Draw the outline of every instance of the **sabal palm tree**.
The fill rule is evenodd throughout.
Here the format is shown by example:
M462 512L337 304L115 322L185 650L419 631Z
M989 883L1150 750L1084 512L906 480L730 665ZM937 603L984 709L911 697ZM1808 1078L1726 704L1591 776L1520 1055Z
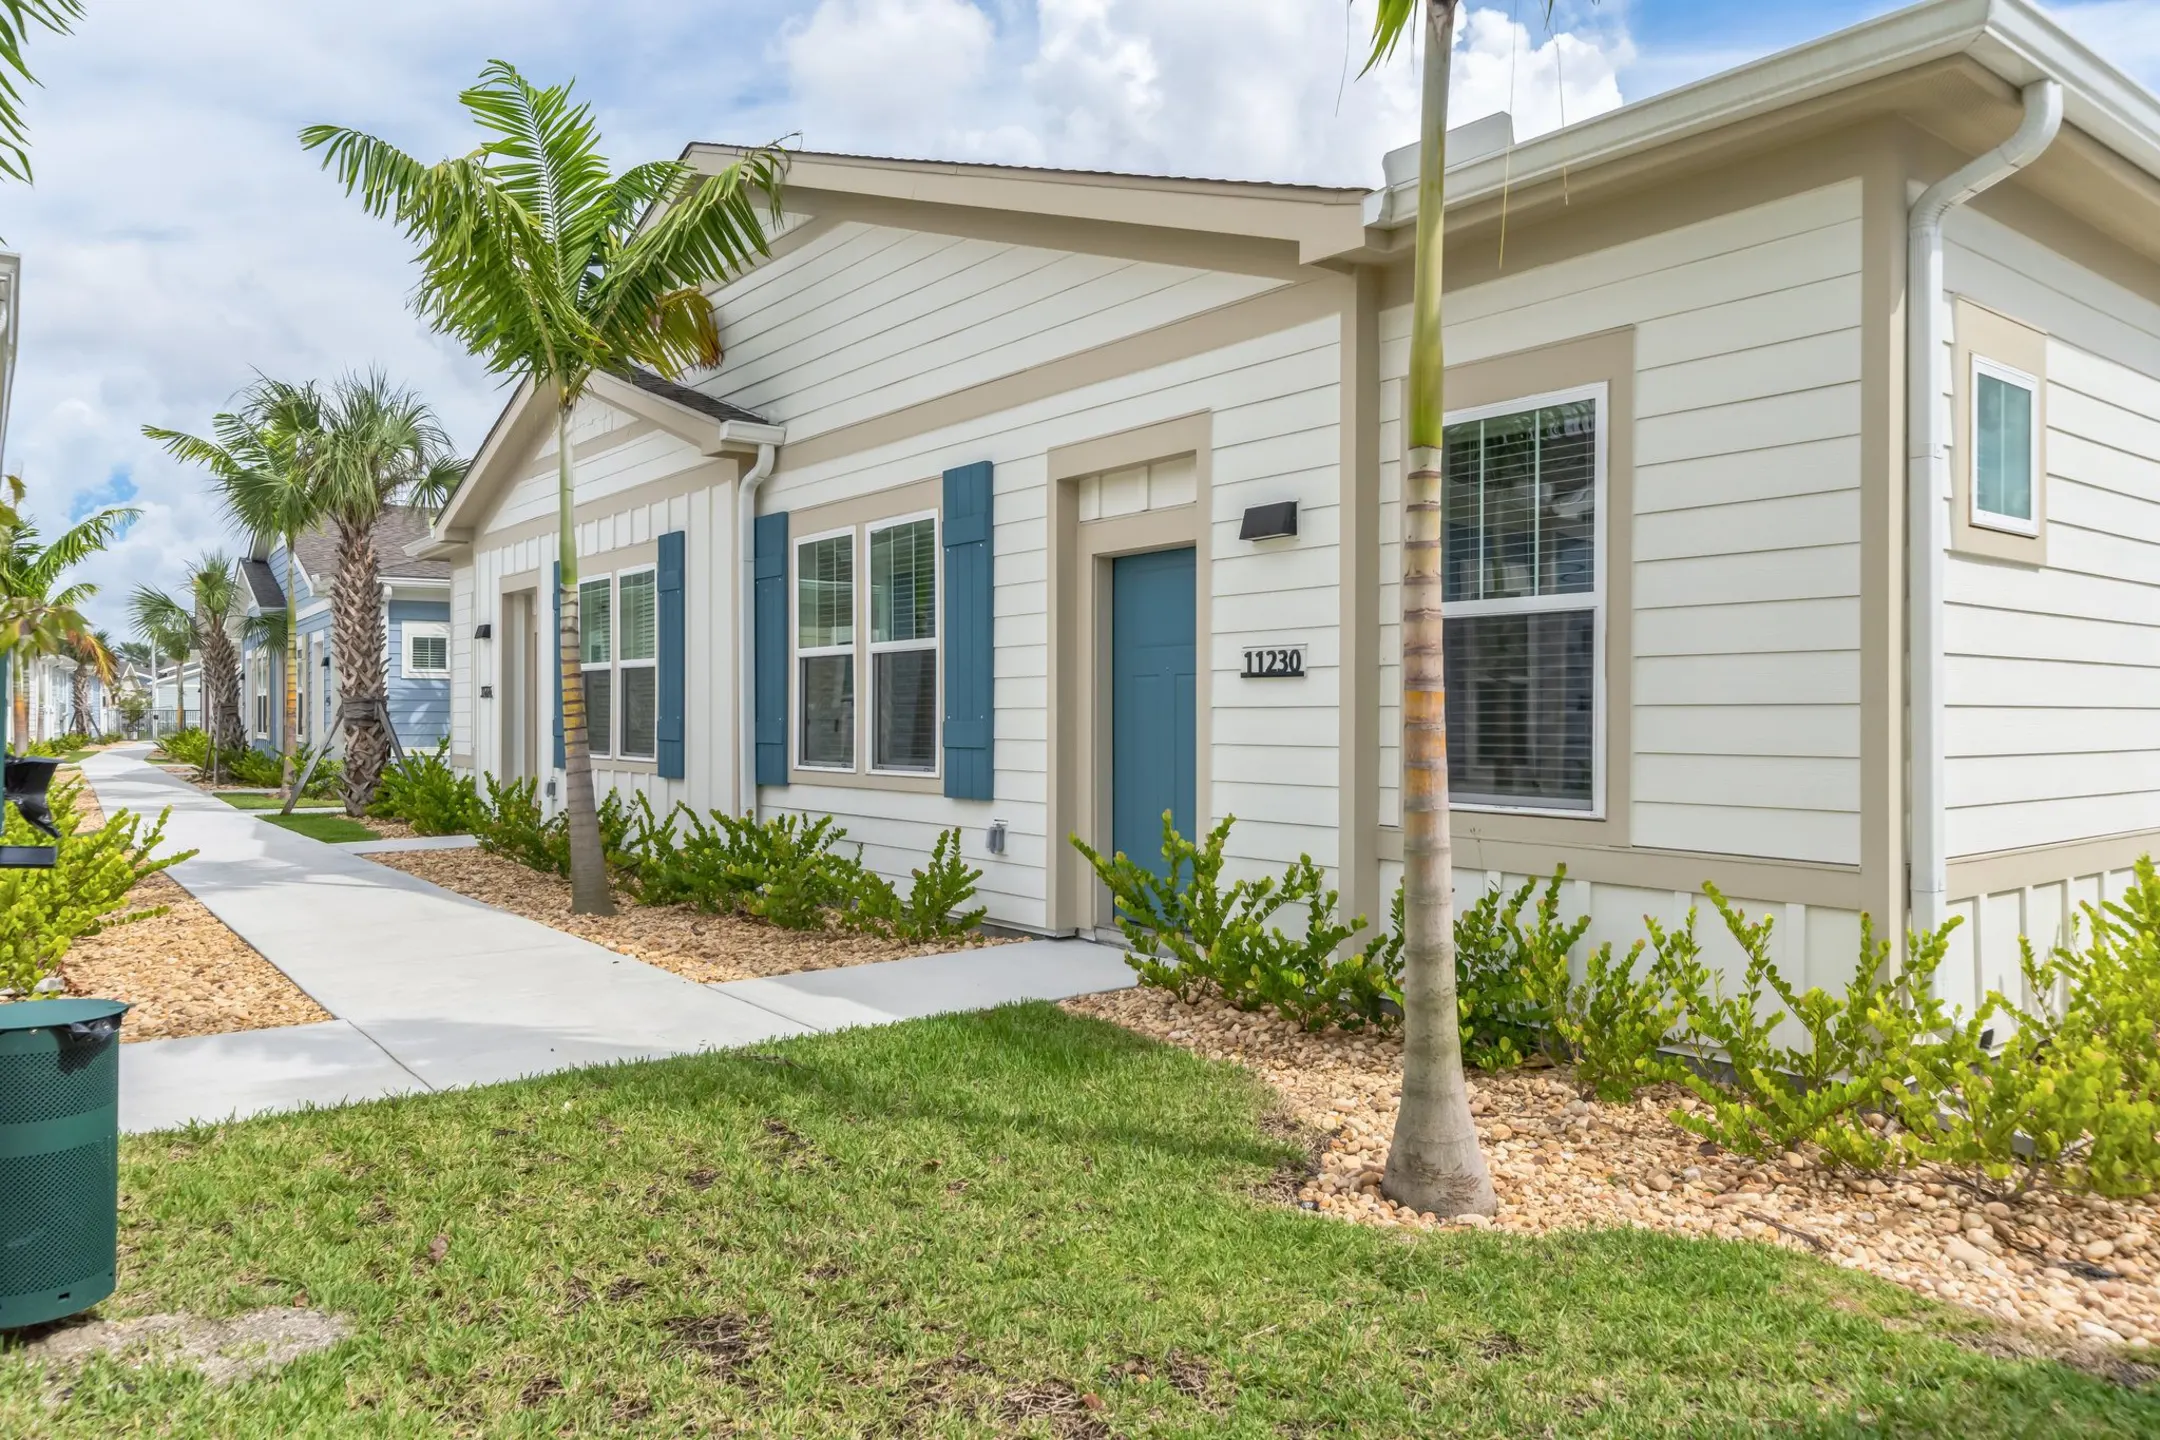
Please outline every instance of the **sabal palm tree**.
M66 34L83 13L82 0L0 0L0 174L26 182L31 179L26 123L20 109L21 93L15 81L36 84L23 57L23 46L32 23L56 34Z
M718 175L703 175L679 161L651 161L611 175L589 106L572 103L570 86L534 87L506 62L492 61L460 99L486 138L470 153L427 166L385 141L346 127L311 125L300 136L372 214L392 217L420 247L416 309L439 330L460 340L496 374L520 377L555 407L558 463L558 662L574 911L612 912L596 819L579 652L580 627L570 417L594 373L644 366L669 376L718 363L720 347L714 310L703 286L727 280L767 252L767 224L777 221L786 156L774 146L747 152Z
M20 513L26 489L19 477L9 476L0 485L0 651L7 653L15 704L15 733L22 733L27 723L27 690L22 682L24 664L34 657L63 654L91 637L93 629L79 608L97 593L98 587L90 582L61 583L67 572L104 548L141 512L129 507L110 507L84 519L51 541L44 542L36 525ZM110 657L105 654L101 666L109 673Z
M1379 0L1368 71L1391 56L1417 17L1423 22L1420 154L1407 414L1409 455L1403 498L1402 663L1405 1043L1402 1099L1382 1183L1383 1192L1401 1205L1446 1216L1494 1213L1497 1200L1472 1119L1463 1069L1458 1012L1444 677L1443 566L1444 391L1443 256L1447 113L1458 0Z
M175 664L176 703L175 729L187 729L184 693L184 665L194 648L195 631L191 610L165 592L143 585L130 596L130 616L148 652L154 701L157 661L169 657Z
M466 466L431 409L412 391L395 387L382 375L372 373L339 380L323 411L320 470L322 516L335 528L337 555L332 597L333 650L337 656L340 709L345 736L343 797L349 813L358 816L371 805L390 751L390 736L381 718L387 713L386 637L375 530L387 508L405 503L438 508L461 480Z
M215 479L226 513L259 549L282 543L287 556L287 615L295 602L290 594L297 538L324 517L326 487L321 480L324 403L313 383L294 384L263 378L242 393L234 409L212 417L212 440L146 424L142 433L163 445L174 457L204 468ZM277 645L285 652L281 744L281 782L290 803L296 778L295 748L298 725L298 627L287 624Z

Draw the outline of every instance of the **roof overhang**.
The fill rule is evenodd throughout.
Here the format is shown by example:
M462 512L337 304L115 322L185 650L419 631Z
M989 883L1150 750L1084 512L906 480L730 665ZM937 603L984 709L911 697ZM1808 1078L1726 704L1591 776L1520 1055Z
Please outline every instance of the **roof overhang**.
M1361 232L1362 188L1183 178L806 152L791 153L784 188L790 212L844 218L861 204L898 202L943 211L1005 212L1151 230L1242 237L1280 243L1303 263L1355 245ZM687 146L681 159L703 173L719 173L745 152L741 146L699 142Z
M427 536L404 547L412 558L458 562L468 558L474 533L490 502L516 475L536 449L554 420L553 406L538 401L532 381L521 381L491 428L462 483L437 516ZM588 381L587 392L610 406L649 421L695 447L701 455L754 457L762 446L782 444L785 428L743 419L720 419L609 374L596 372Z
M1511 192L1522 195L1570 174L1577 176L1843 96L1892 93L1885 85L1964 61L2001 81L2009 93L2043 77L2064 86L2066 122L2152 180L2160 180L2160 101L2024 0L1931 0L1497 152L1485 147L1449 166L1448 209L1474 209ZM1364 201L1365 257L1405 248L1418 211L1414 145L1390 157L1388 182Z

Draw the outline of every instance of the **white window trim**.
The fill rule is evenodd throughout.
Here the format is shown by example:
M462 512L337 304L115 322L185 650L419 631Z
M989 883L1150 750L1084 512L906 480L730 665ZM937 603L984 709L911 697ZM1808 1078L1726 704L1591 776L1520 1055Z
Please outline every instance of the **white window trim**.
M611 619L615 628L611 652L613 669L618 673L611 685L611 738L615 743L614 758L656 763L658 746L657 688L655 689L654 748L652 754L633 754L622 747L622 740L626 732L627 707L625 701L626 689L621 681L620 672L627 669L657 669L658 645L658 609L657 564L631 566L612 575ZM622 586L624 580L647 574L654 576L655 638L653 658L638 660L625 659L623 655L622 630L623 619Z
M449 628L446 622L424 621L401 621L402 679L449 679L451 672L449 662ZM442 639L444 646L445 663L441 669L423 668L415 664L414 641L422 638Z
M884 767L875 765L876 666L872 658L861 662L865 674L859 687L870 703L857 709L866 743L861 753L868 773L876 775L939 778L942 770L942 720L946 676L941 649L944 638L942 608L944 596L942 521L938 510L923 510L867 522L863 527L864 584L862 588L862 624L858 630L865 640L865 656L898 651L929 650L936 652L935 665L933 764L925 769ZM874 582L869 565L871 538L879 532L923 520L932 521L933 549L933 635L926 640L875 642L870 624Z
M1608 460L1610 429L1610 386L1603 381L1445 413L1443 428L1466 422L1515 414L1545 406L1588 400L1595 403L1593 562L1593 588L1587 592L1502 600L1446 601L1443 615L1464 618L1483 615L1588 610L1593 611L1592 764L1591 805L1586 809L1451 801L1451 809L1467 812L1535 816L1597 822L1607 818L1607 577L1610 555L1608 543Z
M866 556L858 527L850 525L790 539L789 598L789 753L794 770L835 774L860 774L864 756L860 643L863 631ZM801 721L804 698L800 663L803 659L837 655L849 655L857 699L851 747L854 764L841 766L806 763L802 755ZM803 647L800 642L801 551L808 546L841 537L849 538L852 564L850 601L851 643L845 646Z
M2040 394L2041 380L2024 371L1976 353L1970 356L1968 433L1971 452L1968 467L1969 523L1976 527L2033 538L2038 537L2039 489L2044 483ZM2024 518L1983 509L1981 502L1980 449L1980 378L1984 375L2024 390L2028 395L2031 454L2029 464L2030 485L2029 502L2034 513Z

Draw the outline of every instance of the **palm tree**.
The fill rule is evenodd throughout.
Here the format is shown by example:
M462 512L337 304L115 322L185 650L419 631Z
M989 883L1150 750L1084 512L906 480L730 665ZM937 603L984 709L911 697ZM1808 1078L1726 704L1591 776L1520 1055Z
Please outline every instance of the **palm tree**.
M194 648L194 627L191 611L164 592L145 586L137 589L130 598L130 613L137 632L141 635L151 673L153 702L157 680L156 668L159 658L171 658L175 665L176 701L175 729L185 730L184 671L185 661Z
M558 656L574 911L595 915L613 912L596 819L579 651L580 625L569 418L594 373L644 366L673 377L688 367L717 365L720 351L715 314L703 286L724 281L769 252L760 206L777 222L786 155L773 146L747 152L717 176L704 176L680 161L652 161L611 176L589 106L571 103L571 85L535 88L508 63L493 60L460 99L486 137L475 151L426 166L384 140L342 126L310 125L300 136L372 214L392 217L420 247L416 309L438 329L461 340L497 374L520 377L555 406L558 462Z
M258 549L282 543L287 555L288 617L293 601L289 593L297 538L323 517L325 488L320 478L324 411L322 399L312 382L296 385L264 378L243 392L235 409L212 417L213 440L148 425L142 431L176 458L206 468L217 483L225 510ZM278 643L285 652L281 782L290 803L296 778L295 748L298 725L298 629L288 623Z
M147 586L136 589L130 603L138 628L168 654L176 654L183 660L190 649L201 655L201 694L214 766L218 752L236 750L245 742L240 712L238 661L233 641L245 610L242 585L230 559L215 552L205 554L189 569L185 600ZM179 728L185 728L183 707ZM184 684L179 688L184 708Z
M20 111L21 94L12 76L35 85L21 53L31 22L54 33L67 34L73 21L82 18L82 0L0 0L0 174L25 182L31 180L26 123Z
M113 681L117 656L111 636L101 629L71 641L66 654L77 664L71 676L71 731L94 738L102 731L91 711L90 684L93 674L109 686Z
M466 467L431 409L414 392L394 387L379 373L341 379L323 411L320 474L322 516L336 527L337 564L332 593L333 650L337 657L340 712L345 730L343 797L349 814L362 815L371 804L388 758L391 738L384 726L388 682L382 658L387 649L375 528L387 508L404 503L439 508L461 481Z
M1389 58L1419 13L1424 19L1419 176L1410 363L1407 394L1409 459L1404 489L1402 620L1403 651L1404 1055L1402 1098L1381 1188L1396 1203L1445 1216L1494 1213L1498 1203L1470 1112L1462 1059L1458 1012L1444 675L1443 569L1444 363L1442 279L1447 115L1458 0L1380 0L1367 71Z
M96 594L98 587L85 581L61 586L64 573L103 549L141 512L132 508L112 507L87 517L48 543L42 540L37 526L20 513L26 489L19 477L10 476L0 483L0 650L7 654L16 712L15 734L27 729L27 688L23 683L25 662L34 657L63 654L79 643L90 640L93 629L79 607ZM100 670L110 672L110 656L101 652Z

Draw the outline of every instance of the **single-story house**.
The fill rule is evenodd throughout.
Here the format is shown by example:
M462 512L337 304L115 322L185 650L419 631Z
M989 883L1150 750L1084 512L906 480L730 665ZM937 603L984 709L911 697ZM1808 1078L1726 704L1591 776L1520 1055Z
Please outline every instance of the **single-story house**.
M1465 902L1501 877L1568 871L1570 905L1624 946L1649 912L1677 919L1710 880L1749 909L1774 911L1787 974L1830 985L1850 975L1863 911L1886 929L1962 916L1947 996L2015 984L2018 934L2049 940L2160 836L2160 103L2023 0L1937 0L1519 144L1504 115L1453 132L1447 196L1448 639L1454 851ZM901 876L956 825L996 922L1051 934L1101 928L1107 902L1066 837L1151 854L1165 809L1188 834L1235 814L1231 851L1247 872L1313 854L1357 913L1382 918L1399 876L1398 545L1416 150L1395 152L1376 191L799 154L772 258L715 290L726 359L711 374L599 378L574 415L576 518L600 785L700 807L836 815L878 870ZM451 753L460 767L557 783L550 672L556 466L550 406L520 390L417 553L451 565ZM717 169L733 152L694 144L689 160Z
M400 742L408 749L433 749L448 735L450 567L442 561L412 557L406 548L427 535L428 515L412 506L386 508L373 531L380 581L387 700ZM281 544L265 546L239 562L249 593L251 616L283 612L294 604L300 651L298 683L299 743L310 746L331 738L335 754L343 742L335 724L339 686L331 608L337 561L336 533L325 526L298 536L294 555ZM255 748L278 752L283 744L285 647L256 636L243 642L242 701L246 734Z

